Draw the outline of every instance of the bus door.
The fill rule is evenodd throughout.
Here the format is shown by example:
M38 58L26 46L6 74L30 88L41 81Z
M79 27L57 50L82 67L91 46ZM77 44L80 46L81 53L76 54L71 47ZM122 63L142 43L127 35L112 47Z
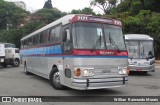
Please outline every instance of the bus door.
M64 80L66 85L70 84L71 80L70 81L71 77L71 72L72 74L71 69L73 64L72 60L73 62L72 58L73 59L71 56L71 46L72 46L71 42L71 38L70 31L69 27L66 27L62 32L62 42L63 56L64 54L63 59L63 71L59 72L63 74L63 76L61 75L63 79Z

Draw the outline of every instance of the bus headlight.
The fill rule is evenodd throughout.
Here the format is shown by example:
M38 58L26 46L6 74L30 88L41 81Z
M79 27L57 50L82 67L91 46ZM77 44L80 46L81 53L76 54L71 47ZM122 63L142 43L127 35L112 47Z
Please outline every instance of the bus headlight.
M128 74L127 69L127 67L118 67L118 74Z
M84 69L83 72L83 76L94 76L94 69L93 68L91 69Z

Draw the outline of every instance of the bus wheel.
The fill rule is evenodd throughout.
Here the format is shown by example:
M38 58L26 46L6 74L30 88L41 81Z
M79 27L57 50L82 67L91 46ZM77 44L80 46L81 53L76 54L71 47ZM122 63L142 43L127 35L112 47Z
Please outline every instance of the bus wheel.
M25 63L24 67L24 71L26 75L30 75L31 73L27 71L27 64Z
M145 74L149 73L147 71L143 71L144 75Z
M19 59L15 59L13 63L14 68L15 67L18 67L20 63Z
M53 68L52 72L51 70L50 78L50 82L52 86L56 89L60 89L58 90L63 89L64 89L64 87L60 82L60 76L59 72L57 68Z

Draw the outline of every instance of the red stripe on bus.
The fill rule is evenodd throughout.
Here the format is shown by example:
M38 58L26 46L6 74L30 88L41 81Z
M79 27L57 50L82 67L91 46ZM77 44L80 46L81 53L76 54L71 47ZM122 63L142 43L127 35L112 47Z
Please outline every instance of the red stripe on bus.
M82 49L84 50L77 49L79 50L74 49L73 51L72 49L72 54L75 55L93 55L98 56L96 55L107 56L128 56L128 52L127 51L123 51L109 50L96 50L94 51L90 50L86 50Z

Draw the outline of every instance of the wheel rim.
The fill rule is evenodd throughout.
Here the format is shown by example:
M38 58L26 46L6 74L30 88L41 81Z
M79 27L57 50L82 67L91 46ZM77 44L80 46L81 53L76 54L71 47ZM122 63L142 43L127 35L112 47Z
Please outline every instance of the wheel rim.
M57 73L54 73L53 77L53 81L55 85L60 85L60 79L59 72L55 72Z
M17 60L14 62L17 67L19 63L19 62Z

